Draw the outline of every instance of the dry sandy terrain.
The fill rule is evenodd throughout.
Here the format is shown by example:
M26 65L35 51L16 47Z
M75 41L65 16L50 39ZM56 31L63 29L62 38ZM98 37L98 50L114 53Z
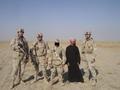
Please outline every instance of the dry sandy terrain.
M39 80L38 82L31 84L32 78L32 76L35 72L33 67L30 61L29 64L28 62L26 69L24 77L25 80L27 80L25 84L21 84L15 87L14 90L120 90L120 43L107 42L101 42L97 43L97 49L96 54L97 52L96 63L96 68L97 68L99 73L97 77L98 81L96 86L93 87L89 82L87 83L65 83L65 86L60 86L57 82L55 85L51 86L44 84L42 80ZM10 90L11 81L12 63L12 53L9 47L9 43L3 42L1 42L0 45L0 90ZM62 46L65 48L67 44L67 41L66 43L62 43ZM80 46L79 42L78 45L79 46Z

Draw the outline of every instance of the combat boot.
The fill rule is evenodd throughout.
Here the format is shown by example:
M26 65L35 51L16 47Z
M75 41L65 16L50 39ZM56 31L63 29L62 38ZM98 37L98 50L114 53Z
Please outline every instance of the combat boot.
M96 85L97 81L96 79L92 79L91 85L94 86Z

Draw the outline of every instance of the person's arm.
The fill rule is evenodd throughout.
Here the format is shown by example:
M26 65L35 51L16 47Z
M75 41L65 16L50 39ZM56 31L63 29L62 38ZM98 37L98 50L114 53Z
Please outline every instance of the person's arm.
M46 57L47 53L48 48L49 50L48 44L44 42L45 48L44 46L44 50L42 54L43 55L45 55Z
M92 63L94 63L96 59L95 60L96 56L96 45L93 39L93 58L94 58Z
M66 53L65 51L66 59L65 64L68 64L68 57L69 55L68 48L66 48Z
M10 46L13 51L15 51L15 39L12 39L10 43Z
M37 56L37 49L38 51L37 45L37 41L33 43L31 47L32 52L33 50L33 55Z
M12 39L11 43L10 41L10 46L13 51L18 52L23 52L24 54L24 52L20 47L16 41L16 39Z
M81 45L81 50L82 54L85 54L85 41L83 41Z
M64 65L66 61L65 51L66 50L62 49L62 55L63 65Z
M29 49L28 42L26 40L26 58L28 61L29 56L29 52L30 54Z
M27 55L28 57L29 55L29 47L28 43L24 37L25 47L25 51Z
M49 48L48 42L46 42L45 44L46 46L47 51Z
M77 61L79 65L81 63L81 59L79 49L77 46Z

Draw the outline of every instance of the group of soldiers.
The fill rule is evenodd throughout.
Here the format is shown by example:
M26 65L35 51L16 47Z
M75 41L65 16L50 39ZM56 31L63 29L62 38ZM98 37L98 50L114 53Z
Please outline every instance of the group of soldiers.
M26 65L28 62L30 58L35 70L34 80L32 81L35 82L41 77L43 77L44 82L47 83L54 84L54 82L59 81L61 85L64 85L63 79L64 69L66 59L65 50L61 47L60 42L60 40L58 39L55 40L53 48L50 48L48 44L48 43L43 40L43 35L42 33L38 33L37 37L36 37L37 39L32 45L31 47L28 46L28 42L26 40L24 36L24 29L20 28L21 29L17 30L17 36L11 41L10 45L12 49L13 53L13 71L12 83L11 88L14 88L15 84L15 82L18 76L18 83L24 83L23 77ZM91 72L93 83L94 85L96 82L96 73L94 63L95 63L94 48L94 42L92 37L91 39L91 34L90 32L86 32L85 35L85 40L82 45L82 54L83 58L82 60L85 66L84 71L84 78L85 82L89 80L89 76ZM48 75L47 71L49 70L50 71L50 75ZM42 76L39 75L41 72Z

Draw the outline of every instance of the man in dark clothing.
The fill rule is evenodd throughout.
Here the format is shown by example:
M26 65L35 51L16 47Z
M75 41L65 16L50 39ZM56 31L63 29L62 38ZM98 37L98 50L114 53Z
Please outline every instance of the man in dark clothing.
M69 65L68 66L68 81L73 82L83 82L83 79L82 74L79 68L79 65L81 60L79 50L77 46L76 45L76 40L75 39L71 39L70 41L70 45L66 48L66 59L67 59L65 64Z

